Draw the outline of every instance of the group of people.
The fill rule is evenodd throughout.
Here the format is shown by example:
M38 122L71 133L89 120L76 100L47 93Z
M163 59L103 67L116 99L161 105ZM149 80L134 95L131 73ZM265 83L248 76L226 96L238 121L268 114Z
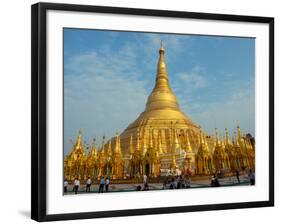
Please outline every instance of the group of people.
M102 176L100 179L100 181L98 193L103 193L105 188L105 192L108 192L109 188L110 181L109 177L106 177L106 179ZM74 193L77 194L80 186L80 181L77 176L75 179L73 183L73 187L72 192L76 192ZM89 192L91 191L91 187L93 183L92 179L89 176L86 182L86 188L85 192ZM68 186L69 184L67 180L64 180L64 193L67 193L68 191Z
M176 176L170 175L166 177L163 183L163 189L177 189L190 188L191 186L190 172L187 170L183 176L183 174L177 175ZM101 175L99 184L98 193L102 193L110 191L109 190L110 180L109 176L105 178ZM140 185L137 186L136 189L138 191L144 190L145 191L149 190L148 179L148 178L145 174L143 177L143 187ZM213 187L219 187L220 185L217 174L213 174L211 177L211 181L210 185ZM255 175L253 171L249 170L246 174L246 176L250 182L251 185L255 185ZM74 193L77 194L80 186L80 180L76 177L73 183L73 187L72 192L76 192ZM92 179L89 176L85 184L86 188L85 192L91 192L91 187L93 183ZM64 180L64 193L68 192L68 186L69 184L67 180ZM238 170L235 170L235 175L239 184L240 184L240 174Z
M109 188L110 181L108 176L107 178L106 176L106 179L104 179L103 175L100 180L99 190L98 193L102 193L104 192L104 188L105 188L105 192L108 192Z
M250 185L255 185L255 176L254 172L250 169L249 171L245 173L245 178L249 180L250 181ZM217 174L213 174L211 178L211 186L214 187L219 187L220 185L219 181L218 180L218 176ZM235 174L238 184L242 183L241 182L240 178L240 174L239 170L235 170Z
M248 172L246 170L246 175L245 177L250 181L250 185L255 185L255 175L253 171L252 170L251 168ZM238 170L235 171L237 180L240 185L240 174Z
M163 189L179 189L190 188L191 186L191 180L189 175L179 175L175 176L170 176L166 177L163 183Z
M140 186L142 185L138 185L136 188L136 191L142 191L140 190L147 191L149 190L148 179L148 178L146 174L144 174L143 177L143 187Z

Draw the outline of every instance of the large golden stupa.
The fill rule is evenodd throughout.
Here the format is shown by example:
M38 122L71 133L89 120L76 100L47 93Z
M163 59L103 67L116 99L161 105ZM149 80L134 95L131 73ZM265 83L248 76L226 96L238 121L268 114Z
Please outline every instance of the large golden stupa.
M168 75L164 57L164 49L162 45L159 51L159 58L156 77L155 81L155 85L147 101L145 111L141 113L137 119L128 126L120 136L122 142L121 146L124 152L128 152L130 143L130 137L133 136L133 144L136 144L137 135L145 142L149 142L149 137L152 131L153 138L157 138L158 134L161 141L162 150L169 152L170 146L172 144L170 136L174 130L178 135L182 132L187 132L191 136L196 136L199 134L200 130L199 126L197 125L181 111L177 99L172 90L169 83ZM196 140L192 138L191 144Z
M231 138L226 127L224 138L217 128L215 131L215 136L211 136L203 132L200 127L181 111L177 99L170 86L164 56L165 51L161 43L159 55L155 85L147 101L145 109L119 136L118 132L115 137L111 138L106 142L104 136L101 146L97 148L95 138L90 149L86 153L86 146L82 144L82 132L80 129L77 139L70 154L65 157L64 164L64 174L65 178L70 180L78 176L79 178L84 179L89 176L95 178L106 175L114 179L127 179L140 177L145 174L150 177L157 177L169 174L178 174L187 171L193 175L203 175L210 174L214 172L231 172L235 170L254 169L255 165L255 148L253 139L248 135L243 135L239 127Z

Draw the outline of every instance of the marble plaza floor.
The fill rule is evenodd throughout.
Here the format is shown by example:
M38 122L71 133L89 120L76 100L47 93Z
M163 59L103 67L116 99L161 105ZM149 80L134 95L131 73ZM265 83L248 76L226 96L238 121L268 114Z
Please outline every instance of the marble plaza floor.
M240 176L240 185L238 182L235 176L230 176L232 177L219 178L220 187L233 186L243 186L250 185L250 181L246 177ZM110 184L109 188L109 192L125 192L136 191L138 185L140 185L142 189L143 187L143 183L139 182L141 183L125 184ZM210 185L211 181L210 179L198 180L192 180L191 178L191 184L190 188L202 188L211 187ZM99 185L97 184L92 184L91 186L91 190L90 192L86 192L86 186L82 185L79 187L78 194L98 193ZM163 190L163 183L149 183L148 181L149 189L150 190ZM71 195L75 193L71 190L73 189L73 184L69 184L68 188L68 192L64 194L67 195ZM104 191L105 193L105 188Z

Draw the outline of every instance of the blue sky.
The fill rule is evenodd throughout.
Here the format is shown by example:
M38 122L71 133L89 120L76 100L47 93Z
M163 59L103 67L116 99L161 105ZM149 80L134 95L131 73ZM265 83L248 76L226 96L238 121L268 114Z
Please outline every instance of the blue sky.
M224 131L225 126L229 128L231 134L239 123L243 132L255 135L255 40L251 38L225 37L190 35L160 34L153 33L102 31L98 30L64 29L64 153L68 152L71 148L70 139L75 140L78 130L82 127L84 139L89 145L95 136L100 144L103 134L108 139L118 131L122 132L145 108L146 100L154 85L160 40L164 42L165 56L170 84L179 102L182 111L211 135L216 127Z

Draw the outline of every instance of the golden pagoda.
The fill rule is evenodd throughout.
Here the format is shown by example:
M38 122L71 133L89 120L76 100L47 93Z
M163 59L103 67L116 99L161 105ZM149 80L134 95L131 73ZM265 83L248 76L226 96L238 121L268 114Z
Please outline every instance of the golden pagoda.
M64 165L65 179L73 179L76 175L84 179L86 175L97 178L107 175L114 179L140 178L145 174L151 178L155 178L163 175L183 173L188 169L192 175L209 175L213 173L232 172L235 170L254 169L255 165L255 147L251 137L246 135L243 136L238 126L238 137L234 132L232 144L227 127L225 130L225 138L218 134L218 130L216 129L216 137L211 136L203 132L200 127L181 111L177 99L170 86L164 56L165 51L161 42L161 44L154 88L148 98L146 104L145 109L119 136L118 132L115 137L111 138L105 143L105 137L103 137L102 146L98 152L94 142L86 158L85 153L85 148L82 144L82 131L79 131L76 144L73 145L73 149L70 154L65 157Z
M80 128L77 138L76 142L73 146L73 148L70 153L70 154L65 157L64 162L64 177L67 179L82 178L83 180L86 176L87 172L86 173L87 167L86 169L87 164L86 157L86 148L84 144L83 146L82 139L82 131Z
M169 169L172 161L178 158L179 150L184 148L187 135L192 136L196 136L200 131L199 126L195 124L192 120L183 113L180 109L177 99L170 86L168 76L164 55L165 51L162 43L159 52L159 58L155 82L155 85L147 101L145 109L138 117L138 118L129 125L120 135L121 147L124 154L129 154L130 144L134 145L138 145L140 152L147 162L143 167L144 171L148 173L154 169L153 167L158 165L151 162L156 155L155 154L157 150L155 146L160 143L161 147L158 151L158 157L165 157L166 163L162 162L161 168L165 169ZM195 144L194 138L188 138L191 146ZM195 160L189 157L189 161L194 161Z

